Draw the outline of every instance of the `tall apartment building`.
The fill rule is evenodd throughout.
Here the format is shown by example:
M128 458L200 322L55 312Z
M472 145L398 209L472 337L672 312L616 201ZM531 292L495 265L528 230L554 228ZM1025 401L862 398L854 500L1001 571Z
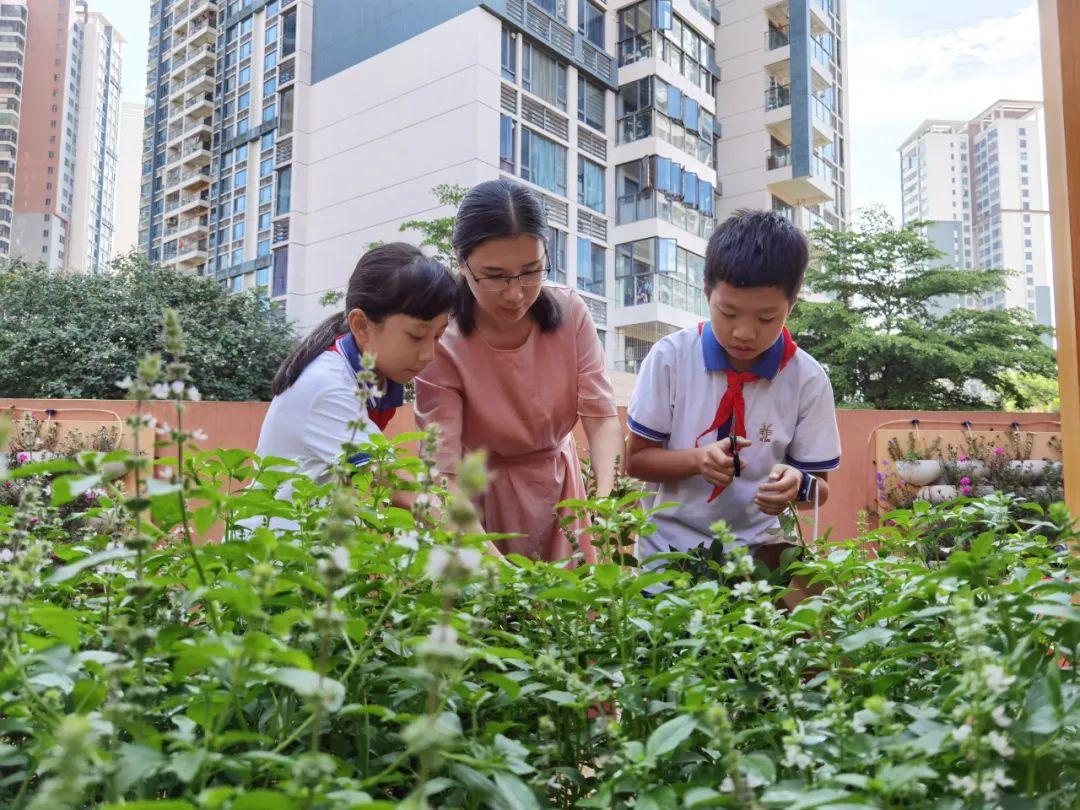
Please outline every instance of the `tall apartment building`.
M113 257L126 254L138 248L138 227L142 173L142 156L144 113L144 105L140 102L122 102L120 110L120 127L118 151L116 190L116 212L113 239Z
M11 243L19 130L26 47L26 34L28 14L26 0L0 3L0 260L9 254Z
M58 0L54 3L29 3L28 8L27 40L16 173L16 190L11 253L31 261L41 260L52 269L67 269L70 252L71 224L75 190L76 142L79 119L79 92L82 73L83 35L85 4L79 1Z
M847 62L846 0L726 0L719 4L721 23L718 29L717 48L723 79L718 85L717 100L721 122L717 161L724 194L720 206L721 218L742 207L769 208L780 211L806 230L820 224L833 229L846 228L850 212L850 182L847 174L848 104L845 73Z
M315 6L312 26L310 82L303 83L302 116L295 134L289 277L282 285L290 318L308 327L326 315L320 297L343 286L359 254L372 242L400 238L400 222L444 215L431 190L441 184L471 185L498 177L513 177L531 186L546 207L552 283L576 287L586 301L615 368L633 370L658 337L701 320L704 311L701 290L706 238L715 224L716 186L714 155L715 20L710 4L701 0L614 0L605 4L584 0L509 0L447 3L424 0L401 2L389 13L382 3L322 1Z
M246 3L205 0L159 0L152 5L151 41L144 143L139 243L152 260L220 279L236 290L254 286L270 290L271 244L281 245L281 284L285 280L289 232L288 217L292 155L291 134L298 71L305 71L310 54L297 48L297 21L311 19L312 0L258 0Z
M5 114L17 113L17 147L13 164L0 158L0 166L14 170L14 193L9 254L31 261L41 261L54 270L98 271L111 258L120 85L122 37L103 15L91 13L83 0L60 0L19 5L0 4L0 33L25 26L25 54L20 89L6 83L0 89L9 91ZM0 220L4 217L2 204L13 202L0 191ZM6 33L0 43L14 43ZM1 152L11 141L1 141Z
M83 36L83 63L79 96L79 119L76 138L74 192L68 265L73 270L101 273L113 259L120 121L120 90L123 38L112 24L100 13L89 12L84 15Z
M945 260L959 269L984 268L1005 268L1014 272L1005 291L966 304L986 308L1022 307L1030 311L1041 324L1052 324L1052 286L1049 253L1048 212L1039 117L1041 103L1001 100L970 121L926 121L900 146L904 222L925 221L924 233L945 255ZM945 307L956 305L958 301L945 301Z
M723 91L715 44L727 25L713 0L348 0L229 3L163 0L153 3L139 242L150 258L213 276L234 290L261 289L303 330L326 316L325 293L342 289L360 254L373 242L400 239L402 222L446 216L432 190L443 183L468 187L496 177L515 177L535 190L546 210L552 283L575 287L587 301L614 368L634 371L656 339L702 320L704 248L724 201L717 178L716 138L741 116L716 101ZM815 118L811 98L843 109L838 79L830 92L818 89L787 109L789 140L794 155ZM834 176L828 201L791 207L804 224L815 215L837 228L844 224L846 190L841 168ZM843 115L832 114L829 145L820 142L821 125L806 140L806 157L829 161L843 146ZM839 11L825 15L817 4L805 16L828 28L816 37L841 55ZM745 195L741 204L769 207L774 201L761 159L757 196ZM760 41L773 17L788 13L786 0L758 14L754 42ZM758 159L768 145L768 130L760 112ZM805 132L794 122L806 110ZM765 84L753 97L763 104ZM803 182L789 169L787 182Z

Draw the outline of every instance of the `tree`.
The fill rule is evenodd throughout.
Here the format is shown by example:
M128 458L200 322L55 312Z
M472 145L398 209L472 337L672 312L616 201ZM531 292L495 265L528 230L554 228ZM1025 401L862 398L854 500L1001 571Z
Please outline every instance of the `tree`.
M236 401L269 399L272 376L296 340L291 328L274 319L264 301L252 293L232 294L214 280L156 266L133 254L114 260L111 274L57 274L41 266L13 260L0 266L0 397L83 398L117 399L122 393L114 383L128 375L135 375L137 360L147 352L161 350L161 317L167 306L177 310L187 333L193 380L205 398Z
M1033 390L1020 384L1023 375L1056 376L1055 356L1044 340L1052 331L1035 323L1023 309L977 310L961 306L947 311L941 301L978 297L1004 289L1008 273L999 269L961 270L939 264L944 255L919 233L919 221L897 229L892 219L879 208L863 211L858 230L840 232L818 227L810 234L815 253L806 281L807 290L829 300L800 302L790 324L801 345L827 368L839 402L849 406L885 409L977 409L1001 407L1005 399L1023 408L1030 404Z
M434 248L434 258L451 268L455 267L457 262L452 243L452 236L456 220L456 210L468 192L467 188L459 185L444 184L434 187L432 191L441 206L453 206L455 215L428 220L408 220L399 227L401 232L412 230L421 232L424 236L420 243L421 248L427 247Z

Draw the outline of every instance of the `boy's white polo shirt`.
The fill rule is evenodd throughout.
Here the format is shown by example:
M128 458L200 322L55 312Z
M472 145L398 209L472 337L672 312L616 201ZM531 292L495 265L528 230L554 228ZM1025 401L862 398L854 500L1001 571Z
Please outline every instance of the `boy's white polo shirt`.
M778 518L763 514L753 502L759 487L766 482L774 464L785 463L808 472L825 472L839 467L840 447L832 386L823 368L800 348L782 370L783 337L760 357L752 370L762 379L744 384L746 438L754 443L740 453L742 472L712 503L708 502L714 488L702 476L656 485L655 506L672 501L681 505L655 514L656 533L640 540L639 559L668 550L686 551L710 541L709 526L722 517L742 544L755 545L772 539L764 533L778 526ZM628 428L638 435L672 450L693 449L699 436L713 423L717 408L727 388L728 359L707 322L700 328L686 329L663 338L652 347L641 368L628 410ZM701 444L728 436L726 424L714 436L701 438Z

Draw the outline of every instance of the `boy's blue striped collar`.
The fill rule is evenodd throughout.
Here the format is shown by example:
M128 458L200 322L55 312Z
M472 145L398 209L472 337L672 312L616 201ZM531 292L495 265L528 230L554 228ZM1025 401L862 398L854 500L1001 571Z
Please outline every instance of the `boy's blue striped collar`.
M383 411L399 407L404 403L404 386L386 378L384 392L370 401L369 405L379 411ZM337 350L347 361L354 374L358 374L362 370L361 359L361 353L351 332L347 332L336 339L335 346Z
M727 354L714 335L710 322L706 321L701 329L702 347L704 363L707 371L722 371L733 370ZM784 337L782 334L773 345L760 356L750 371L761 379L773 380L780 370L784 354Z

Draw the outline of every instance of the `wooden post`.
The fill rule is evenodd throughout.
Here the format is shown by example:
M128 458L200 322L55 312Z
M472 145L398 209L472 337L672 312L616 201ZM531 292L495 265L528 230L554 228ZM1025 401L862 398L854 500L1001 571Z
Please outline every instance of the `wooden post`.
M1075 0L1039 0L1047 148L1061 408L1061 418L1066 500L1074 516L1080 516L1080 325L1077 320L1080 315L1080 47L1075 36L1080 29L1080 4Z

